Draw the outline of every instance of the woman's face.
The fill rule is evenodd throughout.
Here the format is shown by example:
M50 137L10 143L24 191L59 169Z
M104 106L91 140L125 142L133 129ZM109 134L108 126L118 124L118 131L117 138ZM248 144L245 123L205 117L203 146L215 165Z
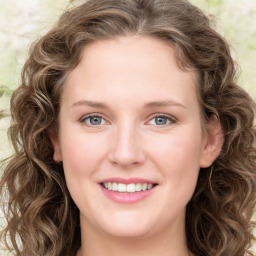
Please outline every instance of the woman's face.
M68 77L62 94L59 120L60 124L58 136L52 138L55 152L54 159L63 163L67 185L73 199L80 210L81 224L91 230L121 237L137 237L156 234L160 232L176 232L180 230L184 231L185 213L186 206L194 191L200 167L205 167L211 164L212 159L207 154L208 137L202 135L202 125L200 121L200 110L196 90L196 76L194 72L182 71L177 65L174 55L174 50L165 43L149 37L133 36L96 42L84 49L81 56L81 61Z

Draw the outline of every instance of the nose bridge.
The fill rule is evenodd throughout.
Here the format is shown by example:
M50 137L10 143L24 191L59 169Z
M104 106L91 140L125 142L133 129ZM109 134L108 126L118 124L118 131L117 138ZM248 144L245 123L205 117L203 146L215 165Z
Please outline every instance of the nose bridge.
M122 166L127 166L137 164L141 164L145 160L145 156L143 150L143 146L140 139L139 129L134 122L133 122L127 118L125 120L121 121L117 124L116 128L112 137L112 145L110 155L110 160L113 162Z

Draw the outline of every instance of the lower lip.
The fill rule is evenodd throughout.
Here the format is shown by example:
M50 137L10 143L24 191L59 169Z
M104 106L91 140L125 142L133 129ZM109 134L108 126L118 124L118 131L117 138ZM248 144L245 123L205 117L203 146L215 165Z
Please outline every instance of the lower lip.
M102 191L106 197L118 203L124 203L129 204L138 202L150 196L155 190L157 186L155 186L148 190L138 192L128 193L113 191L109 190L105 188L100 185Z

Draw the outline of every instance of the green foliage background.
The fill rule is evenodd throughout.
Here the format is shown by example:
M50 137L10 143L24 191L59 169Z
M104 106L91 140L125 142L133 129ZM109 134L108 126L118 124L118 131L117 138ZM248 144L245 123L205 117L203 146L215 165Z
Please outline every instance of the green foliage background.
M10 121L9 112L9 101L12 91L20 84L20 72L28 53L29 45L35 40L45 33L56 21L62 11L69 6L79 4L85 0L0 0L0 97L0 160L8 156L11 151L10 143L7 138L7 130ZM190 0L195 4L200 7L206 12L215 16L217 30L227 38L232 48L233 55L241 67L241 74L239 78L239 82L251 95L256 100L256 7L255 0L245 0L241 1L235 0ZM0 251L1 256L5 253Z

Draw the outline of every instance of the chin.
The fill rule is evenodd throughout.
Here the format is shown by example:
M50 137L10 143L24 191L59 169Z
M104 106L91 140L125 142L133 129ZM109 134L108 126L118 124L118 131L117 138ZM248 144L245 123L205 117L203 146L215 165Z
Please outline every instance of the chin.
M136 238L143 237L150 234L152 229L152 222L148 220L145 220L145 218L131 216L127 215L129 216L119 216L112 219L112 223L108 222L102 223L103 224L101 228L107 233L110 235L122 238Z
M104 230L110 235L116 237L129 239L136 238L142 238L144 237L149 236L149 229L139 228L135 226L134 227L130 227L128 228L130 229L117 227L115 228Z

